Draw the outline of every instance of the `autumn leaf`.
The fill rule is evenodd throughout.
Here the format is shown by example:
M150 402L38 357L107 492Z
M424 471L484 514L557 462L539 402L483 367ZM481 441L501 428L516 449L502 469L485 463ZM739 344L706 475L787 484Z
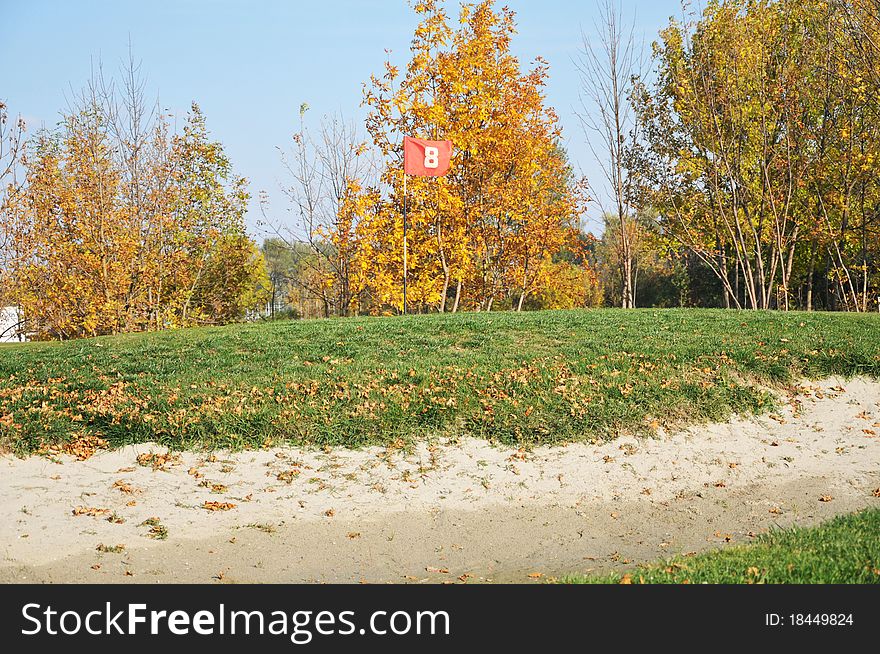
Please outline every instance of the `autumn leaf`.
M232 509L236 507L236 505L232 503L227 502L205 501L201 507L209 511L227 511Z
M110 509L102 508L79 506L73 509L72 514L75 516L89 516L93 517L106 515L110 515Z
M140 492L140 491L128 483L123 480L117 480L112 486L112 488L116 489L123 493L128 494L134 494Z

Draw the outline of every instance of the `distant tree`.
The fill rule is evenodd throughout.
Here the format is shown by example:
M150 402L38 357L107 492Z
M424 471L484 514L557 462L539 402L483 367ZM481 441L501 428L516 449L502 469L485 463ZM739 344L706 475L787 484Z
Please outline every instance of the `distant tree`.
M21 188L21 180L18 173L20 168L24 145L24 139L26 126L22 118L15 118L10 122L7 105L0 99L0 307L5 306L9 300L6 295L5 286L8 282L7 276L15 254L11 229L13 222L12 214Z
M636 257L641 230L636 223L636 195L633 187L630 154L639 137L639 124L630 102L634 83L643 73L641 48L635 37L634 24L623 24L621 7L610 0L603 0L597 4L599 18L594 26L596 34L594 39L582 32L582 45L576 62L581 81L581 109L579 116L587 136L587 142L602 170L613 201L613 209L602 208L604 213L614 215L616 222L614 245L617 251L612 259L619 268L620 291L614 293L623 308L635 308L638 276ZM593 196L600 199L604 196L594 189Z
M321 121L316 136L309 129L304 121L308 106L304 103L300 109L300 127L293 137L293 149L283 155L283 162L288 173L288 180L283 190L289 201L294 220L292 228L270 223L274 235L286 244L290 256L294 257L301 272L293 281L306 295L311 296L323 306L325 316L346 316L358 311L361 284L356 259L358 249L356 232L361 184L370 177L372 163L367 150L354 125L340 116L327 117Z

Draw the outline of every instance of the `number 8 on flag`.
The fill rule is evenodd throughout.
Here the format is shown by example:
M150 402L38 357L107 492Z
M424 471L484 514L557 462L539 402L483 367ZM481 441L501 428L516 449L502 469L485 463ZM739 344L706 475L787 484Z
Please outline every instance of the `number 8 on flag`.
M404 171L407 175L436 177L445 175L448 171L452 152L452 141L433 141L404 136Z

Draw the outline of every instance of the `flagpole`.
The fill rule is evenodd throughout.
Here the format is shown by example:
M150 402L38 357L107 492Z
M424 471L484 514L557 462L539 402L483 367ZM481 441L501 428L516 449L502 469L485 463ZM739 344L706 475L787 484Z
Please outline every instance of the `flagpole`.
M408 312L407 297L407 257L408 253L407 234L407 197L406 193L407 183L407 176L404 166L403 181L403 266L403 312L405 316Z

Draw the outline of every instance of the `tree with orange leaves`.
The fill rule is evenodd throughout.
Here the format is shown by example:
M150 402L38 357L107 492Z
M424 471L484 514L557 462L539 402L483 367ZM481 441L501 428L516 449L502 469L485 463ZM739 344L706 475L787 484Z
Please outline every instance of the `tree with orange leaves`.
M374 282L377 302L400 310L402 302L398 288L402 265L402 136L452 140L455 147L450 173L444 178L411 178L407 188L410 228L409 289L414 305L441 311L465 309L488 310L501 300L521 308L526 297L554 281L540 272L565 245L574 243L585 196L583 181L574 180L559 147L561 132L556 114L545 105L544 88L549 71L545 61L538 59L533 69L525 74L509 48L515 30L514 13L506 8L496 10L493 0L462 5L458 29L452 28L442 2L423 0L413 6L422 19L415 31L410 60L404 72L388 61L383 76L373 76L365 91L365 103L371 108L366 127L386 161L382 181L390 190L377 207L359 220L360 241L364 244L363 273Z
M244 229L244 214L248 197L245 180L232 174L231 165L220 143L211 141L200 109L194 104L182 133L169 138L167 124L161 118L149 129L141 130L136 151L119 132L112 98L101 83L92 81L58 131L43 131L31 141L22 159L26 180L4 211L9 251L15 253L4 270L8 296L26 323L25 329L36 338L69 338L211 323L223 323L242 318L248 310L261 306L269 293L264 261Z

